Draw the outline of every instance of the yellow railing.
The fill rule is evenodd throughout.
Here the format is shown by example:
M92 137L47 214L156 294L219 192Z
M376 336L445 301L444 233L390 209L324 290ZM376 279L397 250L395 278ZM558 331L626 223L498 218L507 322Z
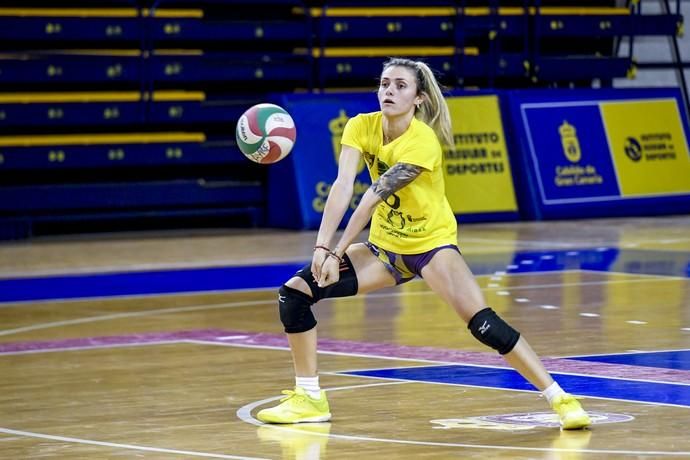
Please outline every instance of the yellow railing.
M166 132L162 133L131 133L109 134L76 134L9 136L0 137L0 147L29 147L46 146L69 145L90 145L113 144L141 144L175 142L183 142L198 143L203 142L207 139L204 133L192 132Z
M462 10L450 7L332 7L330 8L313 8L309 10L312 17L401 17L454 16L459 13L471 16L481 16L491 14L491 9L487 7L469 7ZM606 7L541 7L538 12L543 15L630 15L630 8ZM520 7L501 7L496 10L499 15L511 16L524 14L524 9ZM537 12L536 8L530 7L527 12L533 15Z
M0 104L20 104L43 103L79 103L102 102L138 102L142 100L142 94L137 91L104 91L102 92L53 92L21 93L0 93ZM150 96L153 101L161 102L166 101L204 101L206 97L204 91L166 90L156 91Z
M332 47L321 49L316 48L312 49L312 56L316 58L323 57L381 57L397 55L418 56L450 56L456 54L457 47L447 46L444 47L420 46L418 47ZM466 55L478 55L478 48L472 47L468 47L463 49L462 53ZM299 48L294 50L296 54L305 54L309 52L306 48Z
M156 9L152 11L148 9L126 8L0 8L0 16L27 17L45 17L56 18L79 17L83 18L90 17L115 18L132 18L140 16L146 17L151 16L161 18L203 18L204 14L203 10L199 9Z

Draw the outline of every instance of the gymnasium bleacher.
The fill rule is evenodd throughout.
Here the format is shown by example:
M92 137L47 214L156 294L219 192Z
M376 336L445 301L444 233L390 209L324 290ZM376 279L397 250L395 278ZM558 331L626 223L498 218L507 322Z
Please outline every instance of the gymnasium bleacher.
M246 161L234 144L234 124L244 110L254 103L270 100L273 93L373 89L383 61L392 54L422 59L443 73L440 80L450 88L530 88L611 86L614 78L634 78L636 66L634 54L618 55L619 40L649 35L675 38L682 33L682 17L676 12L644 14L638 1L627 2L577 0L403 1L189 0L152 0L64 1L57 8L52 1L4 1L0 13L0 239L60 233L210 226L232 227L263 226L267 219L266 167Z

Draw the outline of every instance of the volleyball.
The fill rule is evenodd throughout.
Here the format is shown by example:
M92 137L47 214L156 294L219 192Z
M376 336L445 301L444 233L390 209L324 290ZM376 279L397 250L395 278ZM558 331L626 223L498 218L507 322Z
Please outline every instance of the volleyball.
M293 148L296 138L296 129L293 119L287 111L278 105L266 103L259 103L246 110L239 119L236 126L236 141L241 152L248 158L256 163L267 164L274 163L286 157Z

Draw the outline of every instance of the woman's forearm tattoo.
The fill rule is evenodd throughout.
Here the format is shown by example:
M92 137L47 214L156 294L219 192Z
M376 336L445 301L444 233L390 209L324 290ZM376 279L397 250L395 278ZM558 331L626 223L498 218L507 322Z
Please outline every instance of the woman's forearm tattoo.
M389 169L376 181L372 185L373 192L378 195L384 202L388 197L408 184L423 172L423 168L419 166L405 163L397 163Z

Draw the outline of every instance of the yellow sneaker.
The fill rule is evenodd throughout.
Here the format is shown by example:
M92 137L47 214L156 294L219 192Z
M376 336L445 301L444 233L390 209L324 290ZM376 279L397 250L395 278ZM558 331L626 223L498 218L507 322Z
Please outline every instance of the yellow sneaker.
M277 406L259 411L256 418L265 423L281 423L285 424L311 422L325 422L331 420L331 415L325 391L322 390L319 399L313 399L300 387L295 387L294 391L290 390L285 390L281 392L287 396L281 399L281 403Z
M569 394L565 393L556 397L555 397L551 404L553 409L559 416L561 427L566 430L581 429L590 425L591 421L589 415L584 411L576 398Z

